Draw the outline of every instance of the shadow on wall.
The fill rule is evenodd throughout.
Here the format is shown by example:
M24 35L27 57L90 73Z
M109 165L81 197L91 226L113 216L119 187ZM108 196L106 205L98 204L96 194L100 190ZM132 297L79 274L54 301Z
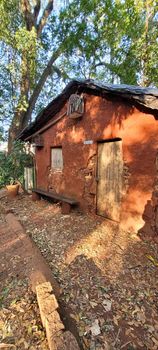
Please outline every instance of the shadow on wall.
M145 205L150 198L154 188L154 198L156 197L154 181L156 173L155 160L158 147L157 135L158 131L158 126L156 121L158 116L157 111L154 116L151 115L141 114L147 110L139 106L138 110L131 105L119 105L117 101L114 109L108 110L109 120L111 122L104 131L104 136L111 127L111 137L121 137L123 140L124 173L122 217L123 227L126 230L133 230L138 231L143 224L145 218L143 214ZM157 216L156 199L152 200L152 214L154 217L154 225L150 221L150 225L152 224L154 232L157 233L158 220ZM100 128L95 126L96 130ZM148 221L148 227L149 225L149 219ZM148 229L148 234L150 233Z
M155 164L156 172L155 180L153 186L153 190L152 195L150 200L148 200L145 206L143 215L144 225L138 232L142 238L154 238L154 239L158 244L158 154L157 152L156 160Z
M104 100L96 96L86 101L86 105L85 109L88 120L88 124L86 126L86 120L84 124L85 128L85 131L84 129L86 140L93 134L94 139L96 140L113 137L117 137L120 135L115 135L122 127L124 119L125 120L131 115L133 114L135 108L132 104L128 104L118 98L114 98L111 100L107 98ZM76 131L79 127L80 130L80 123L76 122Z
M57 192L76 197L86 199L90 208L95 206L96 187L93 180L90 177L92 172L93 179L95 179L95 170L97 165L97 141L112 138L120 137L123 141L124 165L126 167L127 177L124 171L124 189L123 204L124 228L128 230L129 228L135 226L138 230L143 224L142 215L145 205L151 196L155 173L154 165L155 159L156 148L158 148L157 137L158 129L155 124L155 120L152 115L142 114L146 109L139 106L139 110L129 102L117 97L114 97L104 100L97 96L87 96L85 116L80 120L64 119L55 126L57 135L58 144L63 145L63 153L65 160L64 179L61 175L60 181L49 182L49 178L48 163L46 169L42 168L43 174L41 181L44 187L45 184L51 188L58 188ZM90 170L89 161L91 156L95 157L96 161L96 165ZM84 145L83 140L94 140L94 145L89 146ZM43 154L43 164L45 164L45 154ZM88 187L84 186L87 180ZM65 147L69 144L69 149ZM105 120L103 118L104 114Z
M128 140L127 149L127 155L126 166L128 174L124 173L124 186L125 190L123 195L122 214L122 218L123 226L125 230L132 230L132 226L137 232L144 224L144 219L146 216L146 214L143 215L144 209L146 205L151 198L152 194L152 191L155 191L156 169L155 163L156 155L158 147L157 138L157 130L149 132L146 130L144 130L142 138L139 142L135 142L133 143ZM155 210L155 202L153 202L152 210Z

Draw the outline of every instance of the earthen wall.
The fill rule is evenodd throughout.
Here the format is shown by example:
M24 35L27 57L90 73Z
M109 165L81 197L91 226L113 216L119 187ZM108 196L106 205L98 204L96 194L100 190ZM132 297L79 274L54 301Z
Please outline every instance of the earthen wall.
M127 229L133 229L137 230L144 226L144 222L148 222L150 227L151 220L155 220L157 226L156 208L153 199L150 205L150 210L144 214L145 208L148 202L153 198L155 191L155 185L157 190L157 176L156 160L158 149L158 122L152 114L148 114L140 110L122 99L107 99L97 96L84 94L85 106L85 114L80 118L75 120L70 118L66 115L59 121L47 130L43 132L44 143L44 147L40 149L36 149L36 160L37 186L43 189L73 197L79 201L81 210L96 213L97 181L96 182L97 160L97 146L99 141L118 138L122 139L123 153L123 188L121 210L121 223ZM62 171L54 171L51 167L51 148L62 146L64 167ZM53 119L57 118L66 111L66 104L63 108ZM88 145L87 141L93 142ZM155 215L155 219L150 217Z

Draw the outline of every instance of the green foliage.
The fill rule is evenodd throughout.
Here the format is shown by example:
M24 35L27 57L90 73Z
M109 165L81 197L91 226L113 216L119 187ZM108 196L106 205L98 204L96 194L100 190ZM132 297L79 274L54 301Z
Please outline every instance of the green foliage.
M3 135L3 131L4 132L2 127L0 127L0 141L4 141Z
M79 0L66 1L66 6L63 5L63 1L59 0L54 8L50 10L49 16L44 17L48 12L47 6L51 1L0 0L0 58L1 62L0 77L0 119L13 121L14 116L18 113L20 127L26 126L28 122L26 115L33 97L35 101L34 106L34 115L58 93L71 78L87 78L100 79L112 83L122 83L146 86L158 86L158 62L157 58L158 46L158 28L157 24L158 14L158 5L157 0ZM56 58L49 67L49 60L54 54ZM43 74L48 67L46 80ZM44 25L39 33L39 24ZM41 76L43 82L38 86ZM40 8L38 13L38 5Z
M36 62L39 44L37 40L37 35L36 31L34 27L29 31L25 27L21 27L16 31L15 36L15 48L20 56L22 57L21 66L21 76L25 75L26 68L29 72L30 88L33 88L35 80L36 72Z
M20 23L20 17L19 4L19 0L1 0L0 3L0 29L1 27L0 34L0 40L11 46L15 45L14 44L14 34L18 28L18 27Z
M62 55L59 65L62 72L64 67L69 77L79 77L101 79L107 82L116 83L122 83L146 86L158 86L158 67L157 62L158 40L158 28L157 24L158 12L158 5L156 0L140 0L139 2L134 0L105 0L107 1L100 0L96 1L92 0L88 2L83 1L73 0L67 8L60 11L59 20L59 26L55 36L59 43L63 40L66 54Z
M1 152L0 153L0 188L8 184L12 184L17 182L18 181L23 184L24 184L24 167L31 166L33 165L33 161L31 155L26 153L25 144L19 141L15 141L14 144L12 152L8 155L8 154Z

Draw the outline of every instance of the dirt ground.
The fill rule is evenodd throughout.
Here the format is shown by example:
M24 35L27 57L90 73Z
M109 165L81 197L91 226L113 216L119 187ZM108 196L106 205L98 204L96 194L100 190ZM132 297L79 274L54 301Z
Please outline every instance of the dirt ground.
M5 345L4 349L12 349L21 350L28 349L33 350L37 349L42 350L48 350L47 340L41 323L40 316L35 294L32 291L29 286L28 279L28 273L27 262L28 254L26 254L27 248L25 244L25 252L23 251L22 234L20 233L16 236L12 226L12 230L5 219L5 216L0 209L0 239L1 243L0 250L0 262L1 260L0 269L0 349L4 343Z
M43 200L36 202L32 202L30 196L21 194L15 200L1 199L3 206L9 208L18 216L26 230L27 234L32 237L40 249L43 255L49 264L54 275L60 285L62 292L60 298L71 310L71 316L76 322L83 349L96 350L119 350L123 349L128 350L136 349L151 350L158 350L158 344L158 245L149 241L143 241L135 234L120 231L117 225L98 216L94 217L82 214L76 211L68 215L61 215L60 205L47 202Z

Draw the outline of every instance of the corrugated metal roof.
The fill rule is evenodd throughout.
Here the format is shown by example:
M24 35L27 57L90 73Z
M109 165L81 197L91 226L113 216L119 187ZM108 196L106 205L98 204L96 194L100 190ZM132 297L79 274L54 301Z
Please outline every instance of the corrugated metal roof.
M24 140L39 130L54 116L58 113L65 103L71 94L77 92L86 92L91 94L100 95L104 97L107 95L111 98L114 96L123 98L124 99L130 101L138 106L143 106L149 112L157 114L158 110L158 88L146 88L137 86L121 84L122 85L114 84L110 84L93 80L72 80L58 96L50 103L49 103L47 107L42 110L36 118L34 122L32 123L21 132L18 138Z
M84 82L85 84L97 86L105 90L106 88L108 91L121 92L128 92L134 94L143 95L141 94L148 95L152 95L158 97L158 89L156 88L149 88L137 86L132 85L120 84L112 84L101 82L96 81L98 80L85 80Z

